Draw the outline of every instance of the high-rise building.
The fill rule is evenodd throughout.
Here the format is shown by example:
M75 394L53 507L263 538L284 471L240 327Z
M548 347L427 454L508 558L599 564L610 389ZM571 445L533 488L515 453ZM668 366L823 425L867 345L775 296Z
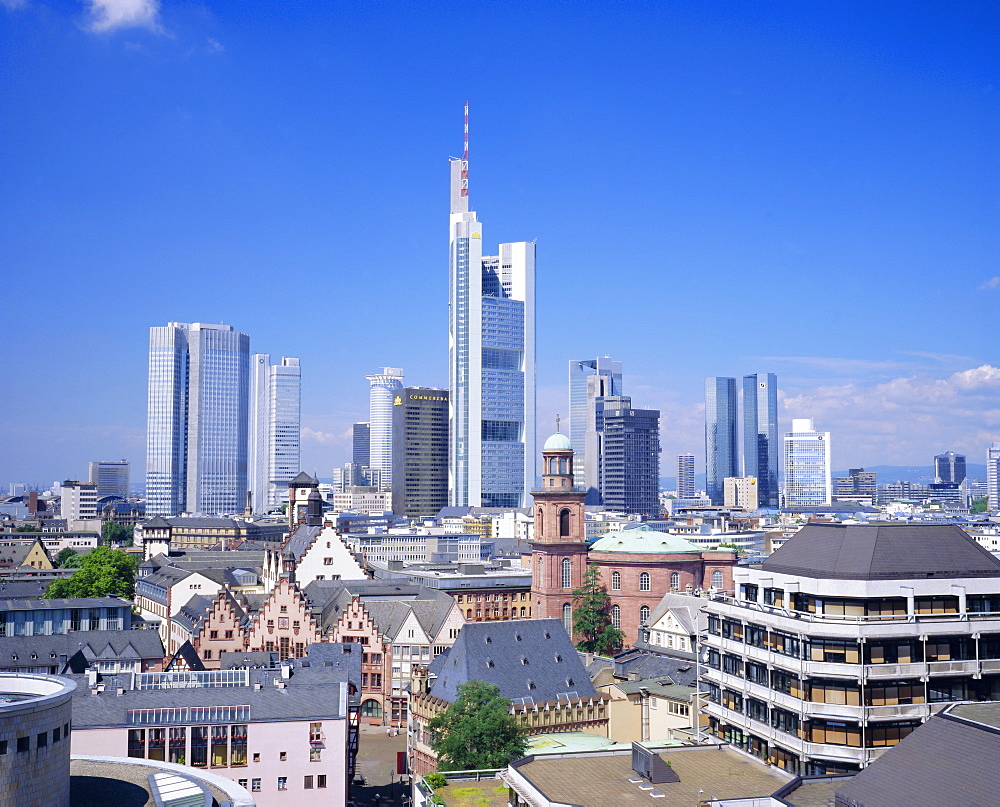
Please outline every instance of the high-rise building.
M832 501L830 442L830 432L815 432L813 419L792 419L792 432L784 434L785 508L824 506L829 506Z
M570 360L569 365L569 437L574 450L574 485L588 488L587 504L600 504L599 492L601 469L603 410L603 398L622 395L622 363L605 356L590 360Z
M867 471L862 468L850 468L848 477L838 477L833 479L833 499L847 499L870 498L875 502L877 495L877 477L875 472Z
M949 451L934 457L935 483L947 483L960 486L966 479L966 457L953 451Z
M705 429L706 453L706 492L713 504L722 505L724 500L724 478L739 476L739 458L737 436L737 404L736 379L731 377L713 377L706 380Z
M678 499L687 499L692 498L696 495L695 472L695 459L694 454L688 453L684 453L677 456L677 471L676 494Z
M777 392L777 376L771 372L743 376L743 475L756 477L759 506L777 508L779 504L778 476L780 447L778 435Z
M185 323L173 322L150 329L147 450L147 515L174 515L184 512L204 514L232 514L245 510L247 486L249 363L249 336L223 324Z
M97 504L98 496L96 483L88 482L86 483L74 480L67 480L62 482L59 488L60 496L60 517L67 520L69 529L76 529L74 522L97 519Z
M1000 442L992 442L987 452L986 465L987 485L988 507L990 511L995 511L1000 510Z
M300 424L301 372L298 359L282 357L281 363L271 365L270 354L256 354L252 357L250 395L248 471L252 510L258 513L287 501L289 483L300 471Z
M130 463L124 459L119 461L104 461L90 462L88 481L96 485L97 494L98 498L109 496L118 496L122 498L127 498L129 494L130 476Z
M628 513L654 515L659 514L659 410L633 409L629 396L610 396L604 399L601 498L606 507Z
M468 204L468 109L466 105L465 128L465 150L461 159L451 159L449 334L449 503L454 506L522 507L529 505L528 494L535 482L535 243L527 242L500 244L498 256L482 255L482 226Z
M398 391L394 400L393 415L392 512L410 519L435 515L448 504L448 390L408 386Z
M727 477L724 481L724 504L725 508L741 509L749 512L757 510L760 506L759 497L759 486L758 481L755 477L749 476L747 477Z
M393 403L397 393L403 386L403 369L384 367L381 371L365 377L370 382L369 423L369 467L380 471L382 490L391 490L392 480L392 431Z
M361 467L368 467L370 460L370 424L366 422L353 424L352 433L352 462Z

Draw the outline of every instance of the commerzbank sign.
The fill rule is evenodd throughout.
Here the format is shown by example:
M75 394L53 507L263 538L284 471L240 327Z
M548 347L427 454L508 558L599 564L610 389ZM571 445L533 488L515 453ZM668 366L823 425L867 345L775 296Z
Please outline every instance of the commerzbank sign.
M409 395L408 400L440 401L446 401L448 400L447 396L414 395ZM394 398L394 405L400 405L404 402L399 395Z

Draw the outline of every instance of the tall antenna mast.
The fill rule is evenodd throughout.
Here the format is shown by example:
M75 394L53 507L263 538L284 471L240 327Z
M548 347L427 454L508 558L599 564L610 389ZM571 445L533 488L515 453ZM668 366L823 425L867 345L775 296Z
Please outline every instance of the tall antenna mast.
M467 100L464 107L464 148L462 160L461 182L461 197L468 197L469 150L468 148L469 140L469 105Z

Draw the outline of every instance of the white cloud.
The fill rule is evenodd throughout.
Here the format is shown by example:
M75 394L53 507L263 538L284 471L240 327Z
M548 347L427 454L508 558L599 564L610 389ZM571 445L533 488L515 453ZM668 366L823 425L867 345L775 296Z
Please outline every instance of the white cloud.
M979 286L979 290L995 290L1000 288L1000 276L994 276Z
M352 437L352 433L350 429L344 432L337 433L313 429L306 427L302 427L300 431L300 435L303 442L311 442L326 446L345 446L350 444Z
M102 33L125 28L144 28L156 32L162 32L158 19L160 5L159 0L85 0L91 15L89 27L91 31Z
M17 9L23 8L27 6L27 0L0 0L0 5L12 10Z
M225 50L224 46L217 40L208 36L207 41L208 50L211 52L221 52Z

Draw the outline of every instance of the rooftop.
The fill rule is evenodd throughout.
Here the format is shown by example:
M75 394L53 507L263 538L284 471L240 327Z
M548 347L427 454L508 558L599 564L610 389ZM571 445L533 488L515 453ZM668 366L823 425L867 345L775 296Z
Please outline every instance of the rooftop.
M645 524L632 529L609 532L590 545L590 552L644 553L648 554L667 553L700 553L703 549L679 536L656 531Z

